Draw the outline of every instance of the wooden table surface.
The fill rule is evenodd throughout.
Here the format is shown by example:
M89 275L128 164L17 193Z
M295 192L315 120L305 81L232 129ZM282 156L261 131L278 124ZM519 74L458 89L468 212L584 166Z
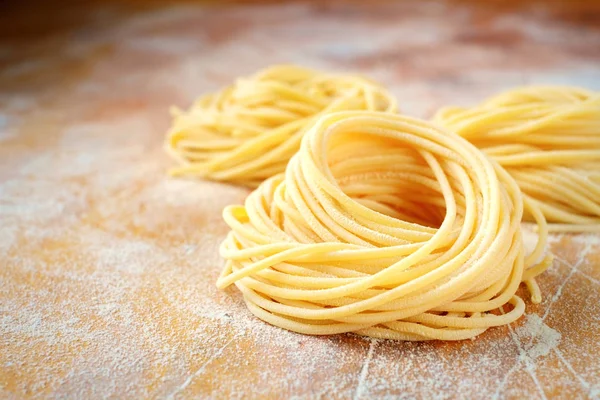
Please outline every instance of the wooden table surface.
M218 291L214 284L222 265L217 249L227 230L219 215L223 206L244 200L246 189L217 183L171 179L164 174L170 163L161 146L170 121L167 110L172 103L186 108L196 96L270 64L286 62L326 69L362 72L386 84L399 99L404 113L427 118L442 104L472 104L500 90L529 83L573 84L600 90L600 2L478 2L457 1L244 3L223 5L187 2L3 2L0 18L0 398L15 398L318 398L600 398L600 236L588 235L554 235L550 246L558 259L539 280L545 298L539 306L527 302L526 316L510 326L491 329L473 341L453 343L401 343L366 339L351 335L312 337L287 332L259 321L246 310L236 290Z

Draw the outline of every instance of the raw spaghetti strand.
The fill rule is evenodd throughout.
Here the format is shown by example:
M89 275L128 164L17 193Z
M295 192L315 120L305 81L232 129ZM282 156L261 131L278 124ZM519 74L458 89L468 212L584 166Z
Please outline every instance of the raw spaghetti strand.
M441 110L434 116L434 121L467 139L496 160L515 178L526 198L541 210L550 223L550 231L571 231L576 232L593 231L600 232L600 93L578 88L577 87L525 87L506 92L492 98L473 108L448 107ZM531 214L527 213L525 218L532 219Z
M167 138L166 149L181 165L170 171L172 175L198 176L219 181L225 181L255 187L265 179L283 171L291 156L298 150L302 136L307 128L321 115L330 112L345 110L365 110L395 112L397 107L395 98L383 88L375 83L362 77L353 75L329 74L294 66L275 66L259 72L252 77L239 79L232 85L219 92L201 97L187 112L173 109L174 121Z
M546 233L545 219L534 203L524 201L516 183L501 167L459 136L442 130L425 121L381 112L352 111L331 114L321 117L304 136L300 150L290 161L285 172L267 180L248 196L244 206L227 206L222 214L231 230L219 250L227 262L216 285L222 289L234 283L241 292L250 311L268 323L300 333L321 335L350 332L373 337L403 340L460 340L477 336L490 327L507 324L520 318L526 305L515 293L523 280L531 290L534 301L541 300L535 279L552 261L551 255L536 264L544 249ZM525 256L520 223L525 206L540 222L540 241L532 254ZM510 303L511 311L500 315L501 307Z

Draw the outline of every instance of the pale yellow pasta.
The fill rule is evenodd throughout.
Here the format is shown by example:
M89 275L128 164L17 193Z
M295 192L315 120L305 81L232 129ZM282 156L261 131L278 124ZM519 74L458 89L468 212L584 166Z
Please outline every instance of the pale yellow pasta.
M526 282L535 303L540 301L540 291L534 279L550 265L552 257L543 255L546 238L546 221L534 203L523 199L516 182L497 164L464 139L424 121L383 112L349 111L323 115L305 134L299 152L292 157L285 171L265 181L247 197L244 206L227 206L222 214L231 230L219 250L227 262L216 285L223 289L234 283L241 292L250 311L268 323L300 333L322 335L350 332L373 337L403 340L458 340L475 337L490 327L508 324L523 315L525 304L516 293L521 282ZM520 223L524 208L538 219L540 230L539 243L530 255L525 254Z
M172 175L196 176L219 181L225 181L255 187L265 179L283 171L289 159L298 150L302 136L306 130L319 116L329 112L345 110L366 110L396 112L397 107L395 98L378 84L360 76L343 74L331 74L294 66L273 66L248 78L240 78L232 85L217 93L206 95L197 100L187 112L173 109L173 125L168 134L166 146L168 152L181 164L170 171Z
M553 231L600 231L600 93L578 88L557 86L553 87L528 87L520 88L498 95L473 108L446 107L441 110L434 116L434 121L467 139L503 166L515 178L526 198L537 205L550 223L549 229ZM525 218L531 220L532 216L526 213Z

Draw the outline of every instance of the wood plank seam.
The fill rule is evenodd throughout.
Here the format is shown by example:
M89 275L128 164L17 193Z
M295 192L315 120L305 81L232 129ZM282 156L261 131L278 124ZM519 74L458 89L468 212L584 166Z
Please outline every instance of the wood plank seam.
M375 348L379 342L379 339L369 338L370 343L369 348L359 376L359 380L353 399L356 400L360 398L365 390L365 381L367 376L370 363L374 353Z
M179 386L174 389L166 398L170 400L174 399L175 395L181 392L187 388L191 383L195 377L199 376L209 364L223 353L223 352L237 337L231 339L223 346L210 358L204 363L192 374Z

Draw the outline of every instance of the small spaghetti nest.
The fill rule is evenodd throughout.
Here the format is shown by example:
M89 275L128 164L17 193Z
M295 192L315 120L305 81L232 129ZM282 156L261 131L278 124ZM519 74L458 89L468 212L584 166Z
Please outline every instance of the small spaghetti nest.
M540 208L550 224L549 229L555 231L600 231L600 93L572 87L525 87L503 93L488 100L473 108L448 107L441 110L434 116L434 121L465 138L496 160L514 177L526 197ZM531 220L533 216L526 214L526 218Z
M227 262L217 283L221 289L234 283L241 292L250 311L268 323L300 333L320 335L350 332L373 337L403 340L458 340L475 337L490 327L507 324L519 318L524 312L524 301L515 294L521 282L527 283L535 302L540 302L540 292L534 278L548 267L552 259L549 254L540 262L546 238L545 221L538 209L523 198L515 181L500 167L464 139L424 121L380 112L353 111L330 114L321 118L304 136L300 150L291 160L285 172L267 180L248 196L244 206L227 206L223 217L231 229L220 250ZM539 220L540 238L533 253L525 255L520 223L524 207Z
M198 99L187 112L173 109L174 122L167 139L167 151L181 164L170 171L172 175L196 176L255 187L265 179L283 171L288 161L299 148L301 139L307 128L320 116L326 113L345 110L365 110L395 112L397 107L395 98L379 85L365 78L354 75L329 74L294 66L273 66L251 77L239 79L232 85L217 93L206 95Z

